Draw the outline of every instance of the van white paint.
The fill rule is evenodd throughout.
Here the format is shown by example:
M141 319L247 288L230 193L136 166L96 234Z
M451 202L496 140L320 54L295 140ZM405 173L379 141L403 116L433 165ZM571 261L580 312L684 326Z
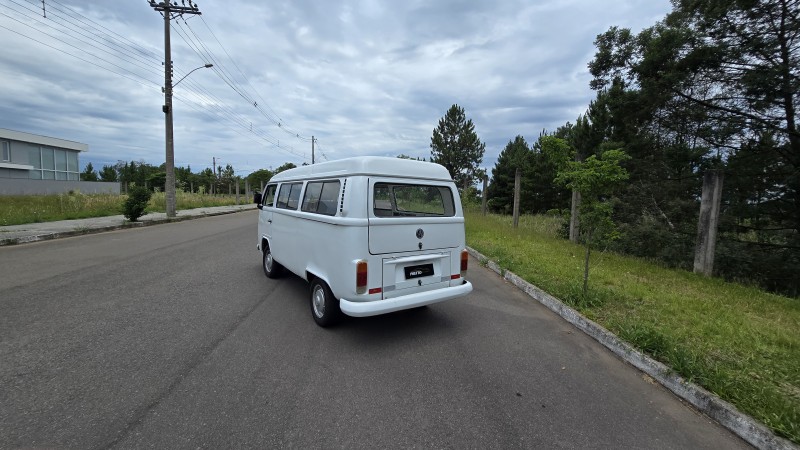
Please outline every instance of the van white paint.
M263 253L268 248L273 262L312 283L312 314L315 280L323 281L332 294L340 311L351 316L369 316L422 306L466 295L473 289L462 273L462 251L466 255L464 220L459 194L446 169L440 165L426 162L382 157L359 157L300 167L279 173L271 179L259 204L259 215L257 248ZM361 261L367 265L367 285L360 290L357 286L357 264ZM428 212L422 216L417 209Z

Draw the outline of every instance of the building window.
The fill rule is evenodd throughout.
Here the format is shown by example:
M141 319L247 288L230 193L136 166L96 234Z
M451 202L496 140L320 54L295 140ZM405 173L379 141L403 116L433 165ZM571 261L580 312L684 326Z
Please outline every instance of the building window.
M59 180L79 180L78 163L78 153L68 150L45 147L40 147L29 150L29 162L35 168L29 171L30 179Z
M10 142L8 141L0 141L0 146L2 146L2 162L10 162L11 160Z

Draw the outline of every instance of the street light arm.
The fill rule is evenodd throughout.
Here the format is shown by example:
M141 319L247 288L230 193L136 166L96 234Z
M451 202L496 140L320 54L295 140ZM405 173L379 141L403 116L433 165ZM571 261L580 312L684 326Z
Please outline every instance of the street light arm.
M192 73L197 70L204 68L209 68L213 67L213 64L209 63L202 66L198 67L192 70L175 83L174 83L172 87L174 88L176 86L187 77Z

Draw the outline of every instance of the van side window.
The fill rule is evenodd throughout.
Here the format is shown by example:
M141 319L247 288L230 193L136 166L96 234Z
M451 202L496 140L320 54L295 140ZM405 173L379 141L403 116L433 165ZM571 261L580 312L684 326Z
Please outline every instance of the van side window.
M340 186L339 180L332 181L308 182L302 206L302 211L328 215L336 215L337 202Z
M267 185L264 195L262 199L262 204L265 206L270 206L270 207L274 206L275 196L277 185Z
M404 184L375 183L373 194L373 212L376 217L410 216L414 217L455 216L455 207L452 193L449 187L443 186Z
M293 183L289 184L283 184L280 189L276 206L278 208L296 210L298 206L299 199L302 188L302 183Z

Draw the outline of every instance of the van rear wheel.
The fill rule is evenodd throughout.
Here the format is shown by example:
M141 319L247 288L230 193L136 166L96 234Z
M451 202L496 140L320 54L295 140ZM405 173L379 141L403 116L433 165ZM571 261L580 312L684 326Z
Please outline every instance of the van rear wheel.
M312 315L315 321L319 326L324 327L330 326L336 323L341 317L341 312L338 301L333 295L327 284L319 278L315 278L311 283L310 290L310 303Z
M268 244L264 242L263 261L263 268L264 272L267 277L272 279L277 278L282 274L283 267L277 262L273 258Z

